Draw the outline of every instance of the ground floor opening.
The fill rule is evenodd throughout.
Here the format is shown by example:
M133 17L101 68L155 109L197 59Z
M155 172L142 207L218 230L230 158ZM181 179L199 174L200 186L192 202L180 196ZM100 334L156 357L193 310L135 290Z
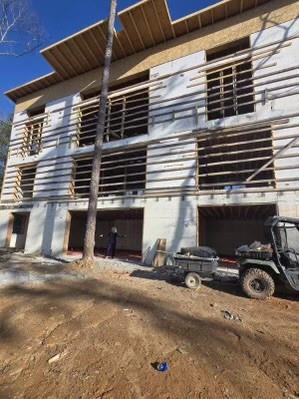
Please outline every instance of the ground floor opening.
M143 209L140 208L136 209L110 210L97 211L96 233L95 254L97 256L105 256L108 242L108 235L112 228L116 226L118 234L121 236L117 241L116 256L118 258L140 261L142 256L143 221ZM71 218L69 237L68 250L68 254L74 254L77 252L82 252L83 247L87 212L76 211L70 212Z
M270 216L277 214L277 209L275 204L268 204L266 205L223 206L210 206L198 208L198 230L199 245L205 245L214 248L220 256L226 256L233 257L235 254L235 249L244 244L249 244L256 240L264 243L268 242L264 231L264 222Z
M14 212L16 213L11 213L9 221L8 229L7 234L7 241L6 246L10 248L14 248L18 250L24 250L26 242L28 226L29 219L30 213L28 212Z

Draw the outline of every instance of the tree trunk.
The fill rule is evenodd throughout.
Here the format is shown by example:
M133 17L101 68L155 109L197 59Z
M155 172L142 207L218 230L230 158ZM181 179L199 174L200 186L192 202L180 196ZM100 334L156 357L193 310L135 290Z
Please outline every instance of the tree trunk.
M93 259L94 253L96 224L97 202L99 187L102 150L104 132L105 128L106 108L109 84L110 69L112 54L114 27L116 12L117 0L111 0L110 9L105 57L99 106L98 119L95 142L95 148L92 166L92 173L91 178L89 200L87 218L86 228L84 241L83 260L89 260Z

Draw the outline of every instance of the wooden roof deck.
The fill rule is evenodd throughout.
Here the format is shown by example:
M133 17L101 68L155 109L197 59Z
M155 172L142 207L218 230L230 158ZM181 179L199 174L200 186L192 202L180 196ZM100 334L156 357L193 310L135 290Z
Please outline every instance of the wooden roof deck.
M254 8L271 0L224 0L180 19L172 21L166 0L142 0L136 4L118 13L118 16L122 29L114 32L113 61L121 59L193 31L198 30ZM104 64L105 43L108 21L104 19L42 50L41 53L54 69L54 72L10 90L4 93L13 101L41 89L71 78L99 67Z

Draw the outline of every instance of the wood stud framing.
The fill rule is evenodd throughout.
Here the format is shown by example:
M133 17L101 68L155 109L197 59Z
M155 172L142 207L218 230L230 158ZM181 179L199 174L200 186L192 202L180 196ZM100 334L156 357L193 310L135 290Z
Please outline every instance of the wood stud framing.
M240 132L240 136L235 133L231 134L228 133L215 135L212 133L204 135L203 137L199 136L198 145L198 167L199 189L213 188L216 189L232 189L237 186L240 188L246 188L247 178L273 157L273 153L272 134L270 126L263 126L260 132L259 129ZM275 178L273 161L269 166L256 176L250 183L252 187L261 187L266 186L274 187Z
M44 116L39 118L35 118L29 122L26 123L23 135L23 141L21 145L20 151L20 155L23 157L29 156L36 155L41 151L42 147L42 135L45 118Z
M144 147L134 151L136 152L121 154L105 153L103 154L101 171L99 189L99 197L104 197L114 195L126 195L124 194L137 195L143 193L145 188L146 176L146 148ZM91 171L92 157L85 157L83 158L78 158L74 160L73 176L74 176L72 187L73 195L76 197L80 197L87 198L89 194L89 187L91 175Z
M279 150L277 144L273 147L272 132L279 124L285 123L280 129L289 129L288 122L284 117L247 125L211 131L204 129L182 136L178 135L178 143L168 143L164 140L153 140L147 139L143 146L129 145L123 150L106 151L103 158L100 192L100 197L146 195L189 191L197 194L211 192L225 192L229 190L252 190L257 188L275 191L277 182L288 181L288 179L275 179L274 164L275 152ZM253 79L254 73L258 67L253 68L251 61L255 56L242 50L236 56L236 63L226 63L226 57L220 58L223 63L219 66L217 59L192 68L199 69L199 76L207 77L207 88L198 90L198 97L194 100L194 91L179 97L165 98L155 97L155 90L163 88L167 77L115 90L108 98L105 141L117 140L147 133L148 126L153 126L163 116L163 123L203 115L209 120L209 112L217 113L217 118L240 114L240 107L246 106L244 113L253 112L255 104L265 101L262 95L266 84L271 85L269 92L275 94L277 90L299 86L296 82L289 83L284 81L298 77L297 66L273 72L260 73ZM25 121L26 131L21 148L24 156L26 146L28 155L33 155L34 147L43 145L57 136L64 143L76 140L78 147L93 144L97 120L98 98L86 100L69 110L69 125L74 133L63 136L60 132L67 129L65 125L54 130L47 129L46 136L41 139L41 133L43 129L43 119L34 119L32 126ZM9 176L9 168L4 189L5 193L16 192L16 198L31 199L33 194L33 182L38 182L42 188L37 190L39 198L45 192L53 191L53 176L48 176L41 161L38 174L35 179L36 166L22 167L17 174L17 181ZM69 198L86 198L88 193L92 150L86 157L74 158L73 179L70 183L70 169L57 167L57 157L53 165L55 178L61 178L60 182L67 185ZM190 161L197 162L197 168L193 177L197 184L182 187L179 172L190 170ZM153 186L147 187L147 183L166 182L171 180L177 181L178 185L174 187L164 187L157 189ZM282 45L279 50L268 49L274 44L265 47L257 56L262 59L273 53L277 54L289 42ZM197 150L176 151L176 146L182 146L189 143L197 144ZM20 149L20 138L15 138L11 150ZM293 149L298 147L294 134L281 136L295 141ZM156 172L146 167L160 164L159 177ZM277 157L282 159L291 155L282 153ZM178 172L178 176L169 176L168 172ZM159 155L150 151L160 149ZM175 165L179 156L181 166ZM261 69L273 67L265 64ZM279 76L288 71L288 76ZM237 91L240 83L241 94ZM167 168L162 168L163 164L168 164Z

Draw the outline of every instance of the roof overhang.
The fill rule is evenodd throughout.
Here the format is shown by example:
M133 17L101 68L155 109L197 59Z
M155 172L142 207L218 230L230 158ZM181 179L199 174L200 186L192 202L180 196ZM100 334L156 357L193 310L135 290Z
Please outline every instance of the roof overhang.
M112 61L118 60L178 37L213 24L257 7L262 4L269 2L271 0L224 0L180 19L172 21L168 7L167 0L143 0L117 14L123 30L114 31L114 39ZM103 65L107 30L108 24L107 20L102 20L42 50L41 53L54 69L54 72L26 84L10 90L5 93L10 99L14 101L37 90L82 74Z

